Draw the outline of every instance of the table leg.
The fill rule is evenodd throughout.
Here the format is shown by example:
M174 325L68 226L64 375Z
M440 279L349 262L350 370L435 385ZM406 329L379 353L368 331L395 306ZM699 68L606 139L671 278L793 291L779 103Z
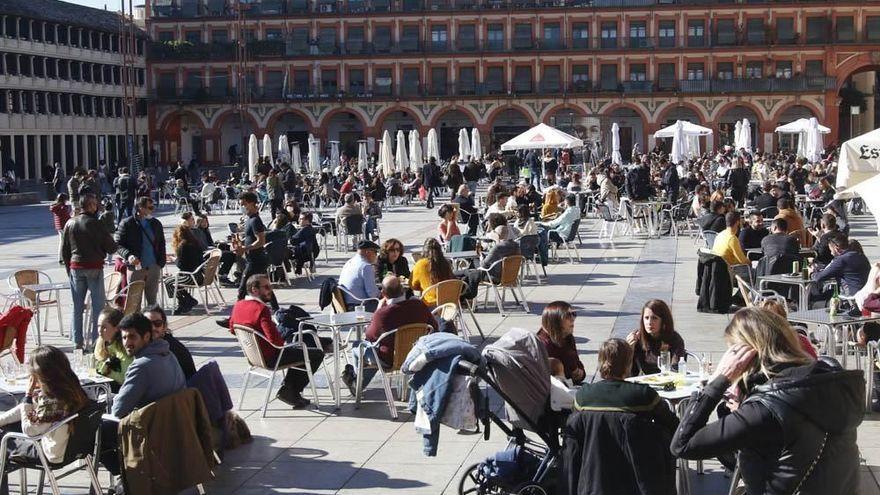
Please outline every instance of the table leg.
M874 386L874 358L877 348L876 342L870 341L867 345L866 362L864 367L867 375L866 378L866 401L865 408L866 412L870 412L872 404L872 397L871 397Z
M357 326L356 328L358 347L357 345L358 359L358 365L356 386L355 407L359 409L362 394L364 366L364 349L361 344L362 340L361 335L361 326Z
M841 326L840 329L842 342L841 345L842 354L841 359L841 364L843 369L847 369L848 356L849 342L849 326Z
M331 386L335 387L336 392L335 397L335 405L337 411L341 408L341 401L340 397L341 391L341 386L340 353L340 348L339 343L340 333L338 327L332 327L333 334L334 352L334 367L335 383Z
M809 285L799 284L800 291L799 306L798 311L805 311L809 309L808 297L809 295Z

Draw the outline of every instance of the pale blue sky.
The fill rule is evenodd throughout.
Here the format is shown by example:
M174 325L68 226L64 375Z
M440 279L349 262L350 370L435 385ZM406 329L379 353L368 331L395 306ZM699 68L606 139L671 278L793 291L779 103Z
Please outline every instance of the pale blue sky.
M120 7L120 3L119 0L66 0L70 3L72 3L100 9L104 9L106 4L108 10L114 11L118 11ZM144 1L139 0L134 2L136 4L140 4Z

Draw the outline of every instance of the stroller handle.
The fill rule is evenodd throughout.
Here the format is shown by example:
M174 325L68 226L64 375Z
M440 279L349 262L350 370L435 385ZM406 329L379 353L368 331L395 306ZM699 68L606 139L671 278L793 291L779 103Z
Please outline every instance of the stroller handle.
M471 375L476 375L477 371L479 370L479 366L463 359L462 359L457 362L458 367L466 372Z

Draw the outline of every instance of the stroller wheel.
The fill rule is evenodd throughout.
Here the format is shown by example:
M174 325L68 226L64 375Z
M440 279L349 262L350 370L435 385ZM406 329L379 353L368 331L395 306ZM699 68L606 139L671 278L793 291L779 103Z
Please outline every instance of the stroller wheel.
M482 463L476 463L466 469L460 480L458 490L458 495L503 495L507 493L487 478L482 469Z
M541 485L535 484L531 482L527 482L526 484L520 485L514 493L517 495L548 495L548 493Z

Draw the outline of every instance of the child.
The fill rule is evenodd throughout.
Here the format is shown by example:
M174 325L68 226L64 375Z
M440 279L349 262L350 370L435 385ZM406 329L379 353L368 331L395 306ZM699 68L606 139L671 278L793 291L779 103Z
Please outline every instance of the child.
M51 204L49 208L53 218L54 227L59 236L60 237L67 222L72 216L72 209L68 202L68 195L64 193L61 193L56 196L56 200Z

